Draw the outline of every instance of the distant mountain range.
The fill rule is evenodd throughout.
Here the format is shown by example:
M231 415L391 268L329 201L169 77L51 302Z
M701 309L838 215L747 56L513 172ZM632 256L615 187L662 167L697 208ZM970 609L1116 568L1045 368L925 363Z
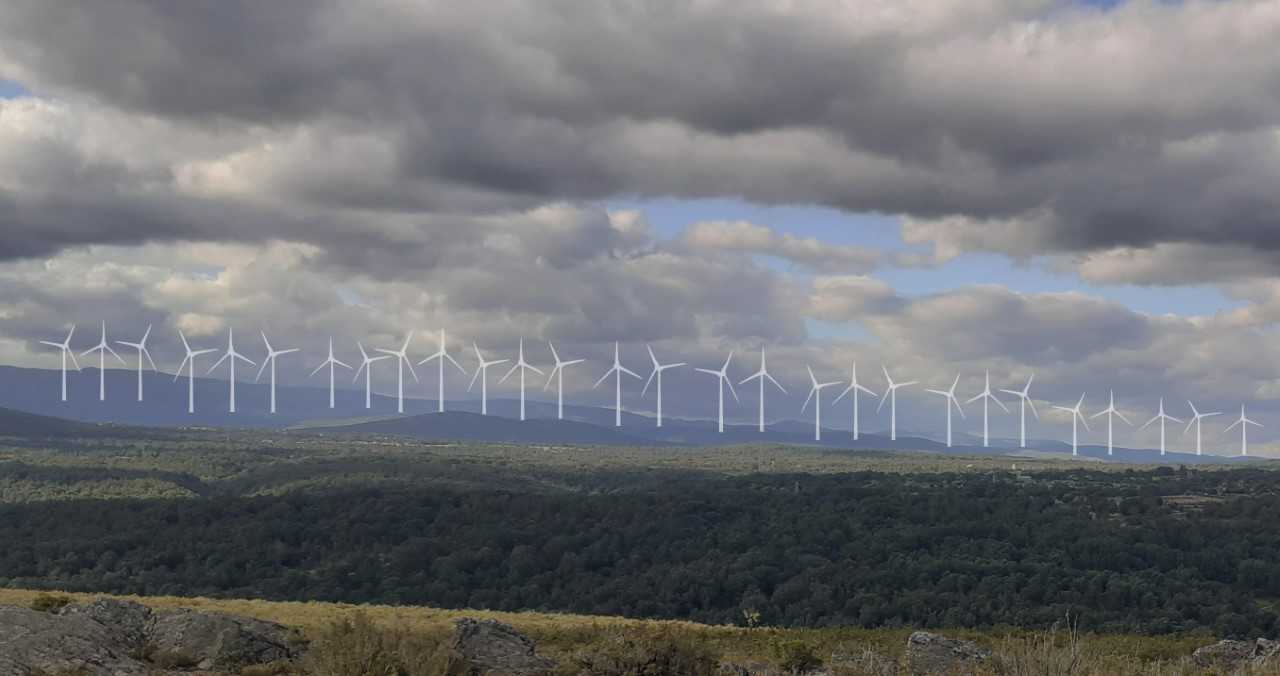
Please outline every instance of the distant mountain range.
M1016 440L993 439L992 448L983 448L975 437L960 435L960 443L950 449L935 439L902 431L893 442L885 434L865 433L855 443L847 429L823 429L822 442L814 442L812 424L794 420L773 421L762 435L755 425L726 424L724 434L717 433L714 421L667 417L660 429L649 416L623 412L623 427L615 428L612 408L565 405L565 421L556 420L554 403L527 401L528 421L518 421L518 400L489 399L489 416L478 415L478 400L447 401L447 413L421 413L437 409L435 400L406 398L406 410L416 413L397 417L395 398L375 394L371 411L365 409L363 391L338 389L334 409L328 407L328 389L323 387L278 387L278 414L267 414L269 386L247 382L237 382L237 414L228 414L228 384L224 379L196 378L196 414L187 414L187 379L161 373L144 372L145 403L136 402L136 371L117 369L106 370L108 401L98 402L98 369L87 368L69 378L69 402L59 402L58 371L0 366L0 408L11 409L0 416L0 434L27 429L29 437L112 433L94 422L120 426L258 428L277 429L304 428L331 434L382 434L436 441L446 440L545 444L691 446L761 443L812 445L836 449L919 451L972 455L1070 455L1070 445L1056 440L1029 440L1029 449L1017 449ZM1104 446L1080 446L1080 456L1089 460L1140 463L1188 464L1241 462L1251 459L1177 453L1161 456L1157 450L1119 448L1108 458Z

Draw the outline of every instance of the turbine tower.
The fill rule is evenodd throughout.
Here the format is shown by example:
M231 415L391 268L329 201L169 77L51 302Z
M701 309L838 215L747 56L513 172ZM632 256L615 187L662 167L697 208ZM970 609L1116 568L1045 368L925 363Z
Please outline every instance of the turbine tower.
M124 360L109 346L106 337L105 321L103 321L100 343L82 353L81 356L86 356L95 352L99 353L100 359L99 374L100 378L99 397L99 401L105 401L105 357L109 351L121 364L125 364Z
M1114 392L1111 390L1109 398L1109 406L1105 409L1089 417L1096 418L1107 414L1107 452L1108 456L1113 456L1113 418L1118 417L1125 423L1132 426L1132 424L1114 405ZM1163 447L1163 422L1162 424L1162 449Z
M765 351L762 346L761 353L760 369L755 373L740 381L740 385L744 384L752 380L759 380L758 411L758 431L762 434L765 430L765 380L769 381L786 396L787 393L784 387L767 371Z
M153 326L149 325L148 326L142 337L138 342L116 341L118 344L135 349L139 352L138 359L137 380L138 392L137 399L140 403L144 400L143 391L143 381L144 361L149 362L153 371L158 371L147 347L147 342Z
M1194 424L1196 428L1196 456L1202 455L1201 434L1201 422L1203 418L1215 416L1221 414L1221 412L1210 412L1202 413L1198 411L1192 402L1187 401L1193 413L1193 417L1189 421L1183 434L1186 434Z
M1074 407L1053 406L1056 409L1066 411L1072 413L1072 453L1073 457L1078 455L1078 435L1077 424L1083 425L1087 431L1091 431L1082 412L1082 406L1085 396L1084 392Z
M233 414L236 413L236 389L235 364L237 359L245 362L250 365L256 365L253 361L242 355L237 352L234 347L233 334L233 330L229 328L228 348L222 357L209 369L208 373L212 373L224 361L229 361L230 376L229 381L230 390L229 399L229 412Z
M61 402L67 402L67 358L69 355L76 370L80 370L75 354L70 347L70 343L75 330L75 325L72 326L64 342L60 343L49 341L40 341L42 344L60 349L61 353Z
M175 383L180 378L182 370L185 365L188 369L188 414L194 414L194 389L195 367L195 358L202 355L217 351L213 349L206 349L193 351L184 335L180 329L179 333L185 352L185 356L178 368L174 378Z
M440 330L439 348L436 352L419 362L418 365L423 365L433 360L439 360L437 403L438 412L443 413L445 409L444 381L445 363L447 361L453 364L459 371L465 375L465 370L447 351L447 347L445 329Z
M557 382L557 415L559 420L563 420L563 373L565 368L575 364L582 363L585 359L578 359L566 361L562 361L555 349L553 344L549 342L548 344L553 356L555 363L554 367L550 372L546 383L543 388L544 392L549 386L554 378Z
M813 400L815 404L815 433L814 437L815 441L821 441L821 412L820 393L822 389L832 386L840 384L839 381L835 381L819 383L810 366L806 366L811 383L811 388L801 410L802 414L805 410L810 400Z
M652 371L646 382L642 391L641 397L644 397L650 384L656 379L656 426L661 428L663 420L662 393L662 372L668 369L687 365L683 362L667 364L660 364L650 346L646 345L647 350L652 362Z
M1162 457L1166 454L1166 421L1172 421L1180 424L1183 421L1165 413L1163 407L1163 398L1160 397L1158 411L1156 415L1141 426L1139 430L1144 429L1158 420L1160 424L1160 453Z
M276 400L276 364L278 357L288 354L300 351L296 348L281 350L274 350L268 340L264 330L262 336L267 352L266 356L255 379L255 383L259 381L265 370L270 366L270 413L274 415L277 411Z
M478 377L481 383L482 415L487 415L487 368L493 366L505 363L510 360L505 359L495 360L486 362L483 357L477 345L473 341L473 346L478 363L475 373L468 387L467 392L471 391Z
M1229 431L1236 426L1239 425L1241 429L1241 457L1248 456L1247 431L1248 424L1261 427L1261 424L1246 418L1244 405L1242 404L1240 417L1224 430Z
M313 377L328 365L329 369L329 407L331 410L335 408L335 367L339 366L346 369L351 370L350 366L336 359L333 350L333 341L331 336L329 340L328 354L327 359L318 366L308 377Z
M890 376L886 368L882 364L882 370L888 384L885 393L881 398L880 403L877 408L877 414L888 400L890 404L891 412L890 436L892 440L896 440L896 392L898 388L909 386L917 383L917 381L910 381L899 383L895 383Z
M1034 376L1032 372L1022 390L1015 390L1003 389L999 391L1016 396L1020 399L1020 448L1026 448L1026 420L1025 415L1027 407L1030 406L1032 413L1038 421L1038 412L1034 406L1034 402L1029 396L1029 389L1032 383Z
M983 448L989 447L989 402L994 402L1004 410L1007 414L1008 410L1006 406L996 397L991 393L989 371L985 375L984 390L965 402L972 403L979 400L983 401Z
M953 406L963 419L965 416L963 409L955 394L960 377L958 373L951 387L947 390L928 389L925 391L940 395L945 398L946 415L946 444L948 448L952 447L952 410Z
M500 379L499 385L519 369L520 375L520 421L526 420L525 393L525 386L526 388L525 375L526 371L531 371L540 375L544 375L543 371L525 362L523 350L523 337L519 341L518 360L508 372Z
M859 384L857 380L856 367L856 361L851 368L851 380L849 386L843 391L837 397L832 403L835 404L847 394L852 393L853 409L852 440L857 441L859 438L859 406L858 397L859 391L870 395L874 397L879 397L873 391L866 387Z
M728 357L720 370L714 370L702 368L695 368L696 371L715 376L718 380L718 433L724 433L724 401L723 394L725 385L727 384L731 393L736 401L740 401L727 374L727 370L734 354L731 350Z
M371 408L371 368L373 363L390 358L389 354L374 357L370 357L360 341L356 341L362 357L362 362L356 371L352 383L356 382L362 372L365 374L366 385L365 389L366 393L365 401L367 410Z
M378 348L377 351L397 359L398 367L398 412L404 414L404 381L403 377L404 369L407 366L415 382L419 382L412 364L407 355L407 351L413 335L411 330L407 335L405 340L400 350L391 350Z
M640 379L639 375L622 366L620 362L619 346L618 342L615 342L615 352L613 364L609 370L593 385L593 389L597 388L611 375L615 375L615 427L621 427L621 376L624 374Z

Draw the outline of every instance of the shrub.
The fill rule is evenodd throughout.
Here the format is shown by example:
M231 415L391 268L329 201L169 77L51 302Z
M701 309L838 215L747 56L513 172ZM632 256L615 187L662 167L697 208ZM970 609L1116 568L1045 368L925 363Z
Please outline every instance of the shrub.
M361 611L332 623L313 640L303 664L306 673L316 676L434 676L443 672L445 655L440 641L406 631L380 627Z
M812 646L806 642L797 640L777 641L771 645L771 651L780 668L792 674L801 674L819 669L823 665L823 661Z
M42 612L55 613L73 601L69 596L64 595L42 594L37 595L30 603L30 608L34 610Z
M561 673L588 676L712 676L718 673L719 657L705 644L676 634L664 628L654 633L615 630L604 639L574 654L568 664L561 669Z

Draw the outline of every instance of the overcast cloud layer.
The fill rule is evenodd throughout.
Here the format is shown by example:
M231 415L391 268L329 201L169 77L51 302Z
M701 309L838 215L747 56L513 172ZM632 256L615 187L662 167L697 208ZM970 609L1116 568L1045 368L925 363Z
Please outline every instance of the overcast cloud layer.
M520 336L560 341L579 354L602 359L620 339L640 366L644 341L693 361L717 362L724 350L771 346L796 389L805 363L840 372L856 357L873 377L882 360L937 387L961 369L971 390L986 368L1005 387L1035 371L1046 402L1113 387L1136 418L1161 394L1229 410L1245 400L1280 429L1271 337L1280 306L1280 40L1280 4L1265 2L1130 2L1109 10L1037 0L578 2L539 0L487 2L141 1L77 3L13 0L0 7L0 75L31 93L0 102L0 356L9 363L50 364L30 343L107 314L124 328L152 323L209 340L229 326L272 329L287 343L319 349L329 336L391 345L405 331L448 327L460 340L509 351ZM876 275L890 265L937 265L975 251L1043 259L1092 283L1217 284L1244 307L1210 316L1149 316L1084 293L1026 295L989 280L924 296L902 294ZM903 240L928 252L913 256L792 234L784 224L705 219L668 236L649 227L642 204L653 197L742 199L760 204L816 204L899 219ZM936 426L932 400L920 397L906 424ZM814 321L848 328L841 338L814 336ZM710 402L685 393L690 413L709 413ZM600 206L619 198L642 205L636 212Z

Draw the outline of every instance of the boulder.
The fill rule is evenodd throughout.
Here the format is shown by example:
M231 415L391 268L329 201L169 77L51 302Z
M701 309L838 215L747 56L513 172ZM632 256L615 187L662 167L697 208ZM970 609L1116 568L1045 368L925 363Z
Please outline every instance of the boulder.
M85 604L69 604L58 610L58 615L70 618L82 618L96 622L104 627L111 633L114 642L131 650L137 652L145 648L154 619L152 609L136 602L113 599L101 598Z
M1201 668L1233 671L1249 665L1262 666L1272 664L1280 650L1280 643L1263 638L1250 641L1226 639L1197 649L1193 652L1192 661Z
M106 676L149 673L150 668L116 640L117 636L106 626L90 618L81 616L65 616L12 606L0 606L0 676L25 676L37 670L47 673L56 673L76 671L87 676Z
M450 676L549 676L556 669L556 663L551 659L537 655L534 641L520 633L510 626L493 620L477 620L469 618L460 618L455 623L455 630L446 674Z
M299 637L295 632L279 624L226 614L185 609L158 611L148 638L148 649L154 660L170 662L168 666L197 668L203 670L237 670L246 666L290 660L299 656Z
M906 652L906 659L909 671L913 674L948 674L961 672L989 660L992 654L990 650L983 648L972 641L951 638L929 632L917 631L908 636Z

